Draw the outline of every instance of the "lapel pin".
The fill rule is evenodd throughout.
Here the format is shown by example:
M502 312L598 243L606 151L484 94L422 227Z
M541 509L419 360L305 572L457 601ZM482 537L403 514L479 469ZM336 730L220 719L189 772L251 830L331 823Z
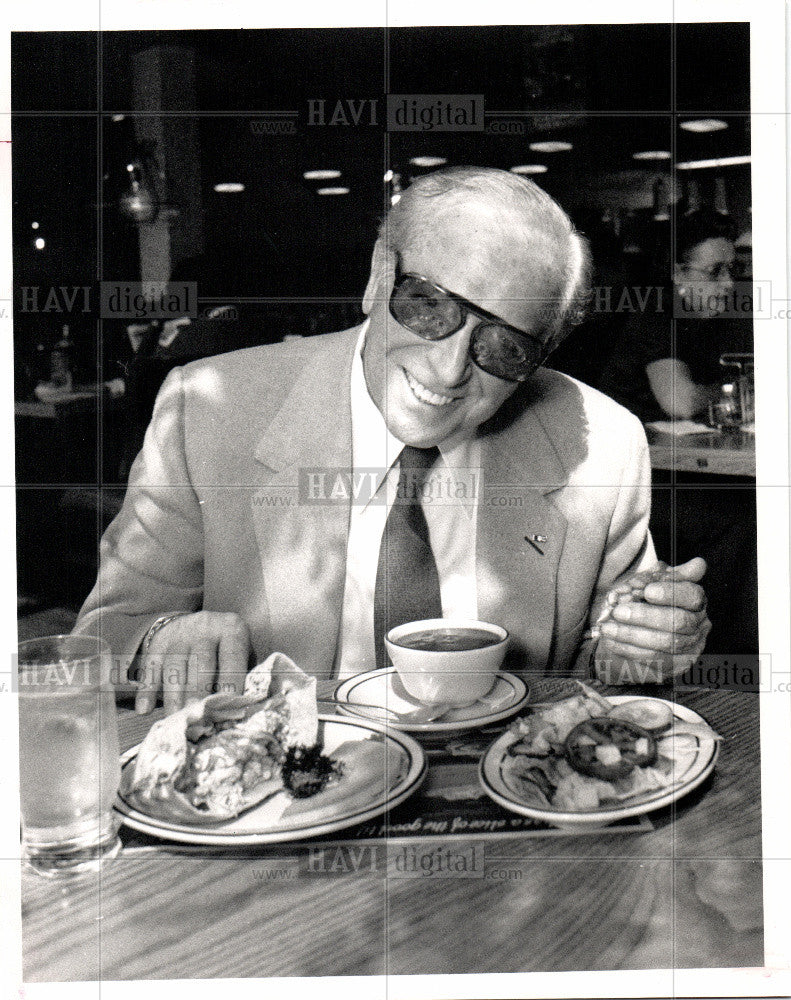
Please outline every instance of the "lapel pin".
M540 555L544 556L544 551L539 547L538 542L545 542L546 540L545 536L539 534L535 534L531 536L525 536L525 539Z

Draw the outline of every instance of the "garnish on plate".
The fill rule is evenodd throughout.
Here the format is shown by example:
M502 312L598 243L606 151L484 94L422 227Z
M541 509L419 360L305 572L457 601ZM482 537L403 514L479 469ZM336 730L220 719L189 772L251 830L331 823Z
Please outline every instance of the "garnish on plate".
M323 790L328 783L342 773L342 764L325 755L319 745L310 748L292 747L286 752L282 768L283 785L296 798L308 798Z

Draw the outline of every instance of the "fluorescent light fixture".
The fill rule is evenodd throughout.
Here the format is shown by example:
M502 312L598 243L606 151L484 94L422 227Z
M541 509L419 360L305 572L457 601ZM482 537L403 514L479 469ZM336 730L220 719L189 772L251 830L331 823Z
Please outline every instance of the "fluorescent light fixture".
M748 164L751 163L751 156L747 155L736 156L680 162L676 164L677 169L683 170L713 168Z
M413 165L420 167L427 168L442 166L447 163L447 158L438 156L417 156L410 158L409 162Z
M530 143L529 146L530 150L537 152L550 153L568 151L574 147L571 143L563 141L541 141Z
M338 178L341 176L341 171L336 169L314 169L303 172L303 178L307 180L330 180Z
M218 193L242 193L245 189L245 184L238 182L223 182L214 185L214 191Z
M649 150L645 151L640 151L632 154L632 159L640 161L661 161L670 159L671 155L670 151L664 150Z
M388 169L384 175L383 179L384 183L388 183L392 181L394 176L394 173L392 169Z
M684 130L696 133L704 133L722 130L728 128L728 124L724 121L712 118L690 120L679 123L679 127Z
M521 175L541 174L547 172L547 166L542 164L524 164L511 167L510 172Z
M35 240L35 245L36 249L40 250L44 249L46 244L43 238L40 237Z
M31 223L31 228L35 230L39 229L39 222L35 221Z
M347 187L337 186L339 187L325 187L317 189L317 194L322 195L327 195L331 196L338 195L347 195L351 190Z
M111 121L117 123L125 120L125 115L121 114L115 114L111 116Z

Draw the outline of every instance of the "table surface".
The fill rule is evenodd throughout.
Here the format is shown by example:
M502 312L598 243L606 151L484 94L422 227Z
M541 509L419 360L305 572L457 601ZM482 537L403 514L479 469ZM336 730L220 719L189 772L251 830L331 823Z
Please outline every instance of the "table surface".
M737 430L722 431L714 430L704 433L677 436L647 428L652 468L679 472L752 477L756 476L755 445L755 435Z
M154 841L128 846L98 874L55 885L26 871L23 875L23 945L26 982L52 981L503 972L759 966L763 965L761 830L758 696L744 692L688 689L654 691L699 711L724 738L715 772L702 786L669 808L651 814L652 830L635 833L598 831L581 837L559 834L505 835L475 840L452 838L454 850L483 844L484 875L476 878L391 878L365 845L328 847L322 871L311 861L309 842L231 851ZM119 709L122 747L137 744L153 720ZM542 680L532 685L533 701L559 694L570 682ZM408 843L433 849L432 842L417 837Z

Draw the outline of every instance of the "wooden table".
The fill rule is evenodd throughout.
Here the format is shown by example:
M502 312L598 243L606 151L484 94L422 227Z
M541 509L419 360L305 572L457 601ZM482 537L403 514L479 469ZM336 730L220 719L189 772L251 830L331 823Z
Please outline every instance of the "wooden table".
M32 400L15 400L14 409L16 417L27 417L39 419L56 420L62 419L64 415L85 412L95 412L99 395L97 386L93 386L76 389L58 396L53 396L43 401L38 399Z
M370 850L340 845L317 867L308 843L232 852L159 842L127 849L98 875L57 886L26 872L23 877L23 936L25 981L49 981L454 973L762 966L763 958L758 696L741 692L692 689L655 691L698 710L725 739L714 775L674 807L652 814L653 830L639 833L596 832L592 835L499 836L487 839L452 839L454 848L475 847L484 854L482 878L389 878ZM124 747L137 743L152 721L121 709L121 731ZM552 695L570 682L538 681L532 687L535 701ZM432 849L423 837L408 842Z
M755 450L755 435L739 431L712 431L705 433L677 436L647 428L652 468L685 473L700 473L708 475L738 476L755 478L756 473Z

